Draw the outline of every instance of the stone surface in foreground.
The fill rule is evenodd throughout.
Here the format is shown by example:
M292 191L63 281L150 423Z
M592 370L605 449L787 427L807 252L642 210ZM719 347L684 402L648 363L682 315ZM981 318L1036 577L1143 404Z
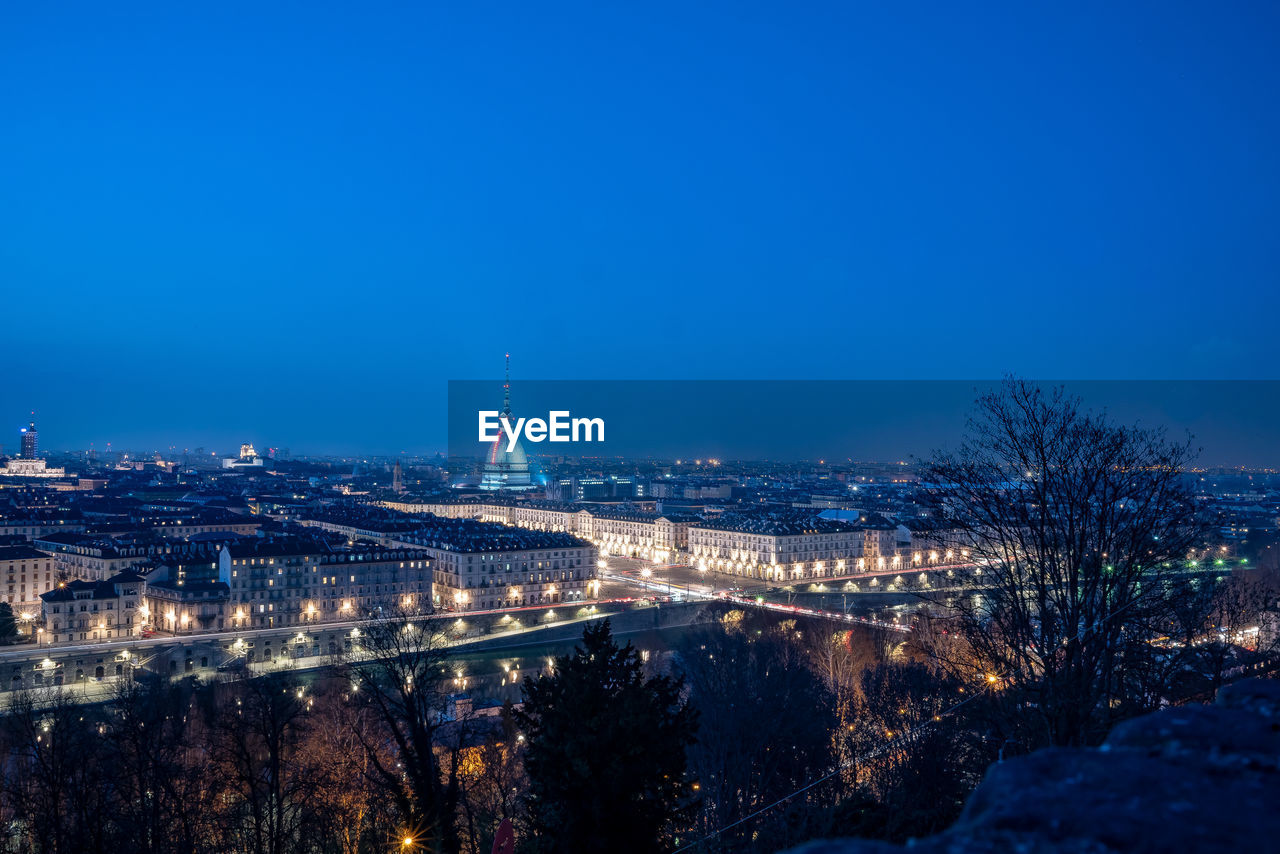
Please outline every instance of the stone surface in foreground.
M1257 852L1280 850L1280 681L1249 680L1221 689L1215 705L1171 708L1119 725L1099 749L1048 749L992 767L955 824L945 832L909 843L912 854L959 854L963 852L1006 852L1084 854L1123 852ZM885 843L861 840L827 840L792 849L790 854L888 854L905 850Z

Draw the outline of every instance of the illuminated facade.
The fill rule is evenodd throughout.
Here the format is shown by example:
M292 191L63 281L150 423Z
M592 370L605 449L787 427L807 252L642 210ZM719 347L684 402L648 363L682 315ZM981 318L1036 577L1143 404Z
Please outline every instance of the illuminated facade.
M938 525L928 520L907 520L899 525L898 552L908 567L921 567L969 562L971 551L968 536L962 531Z
M433 562L433 600L436 607L462 612L524 606L581 602L595 596L597 549L588 542L564 532L522 530L473 520L434 518L399 544L425 551Z
M40 597L56 588L58 575L52 555L26 545L11 546L0 546L0 600L12 605L15 617L21 618L24 613L30 618L40 611Z
M36 538L32 543L36 548L53 556L55 576L94 581L102 581L118 573L148 561L159 550L154 546L122 545L109 537L70 532L56 532Z
M0 469L0 477L41 478L63 478L67 476L65 468L59 467L49 467L44 459L11 459L6 462L4 467Z
M289 538L283 541L258 541L224 545L218 557L218 579L229 587L229 600L225 628L277 628L362 618L381 610L400 610L416 613L429 612L432 580L431 560L424 550L402 546L391 548L376 547L335 550L309 541ZM153 615L159 628L182 631L182 614L165 612Z
M124 638L139 635L143 622L145 580L138 573L126 571L100 582L74 580L41 596L41 610L44 634L40 640L50 643L93 641Z
M825 578L865 570L864 550L866 539L863 529L845 522L816 518L790 520L728 516L716 520L695 524L688 529L689 555L698 567L748 577L777 581Z
M511 551L477 552L434 551L433 597L436 606L447 610L468 611L551 604L581 602L594 597L596 550L584 545L576 547Z
M715 570L764 579L817 578L968 562L970 552L959 533L916 522L894 524L877 517L865 523L814 517L791 533L786 522L779 522L770 532L761 520L745 523L748 530L737 530L734 515L706 521L697 517L540 500L495 499L467 499L433 502L382 501L379 506L405 513L490 522L536 531L571 533L596 545L602 556L613 555L635 557L660 562L688 561Z
M265 459L257 453L252 443L245 443L241 445L238 457L222 459L222 466L229 469L240 468L260 468L265 466Z
M602 554L609 554L638 557L659 562L673 561L688 548L688 528L697 521L694 517L634 511L604 510L583 513L580 529L583 535L598 545Z
M564 532L574 534L596 545L602 554L632 556L661 561L677 559L687 551L689 527L699 520L692 516L610 508L553 501L495 500L486 501L467 500L432 502L410 502L382 501L378 505L400 512L415 514L429 514L444 518L467 518L513 526L535 531Z

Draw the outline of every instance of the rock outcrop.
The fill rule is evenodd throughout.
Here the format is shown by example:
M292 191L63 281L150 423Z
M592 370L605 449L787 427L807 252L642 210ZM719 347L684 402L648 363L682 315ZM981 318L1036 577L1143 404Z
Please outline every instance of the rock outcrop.
M970 798L957 822L942 834L912 841L907 847L913 854L959 854L963 852L1019 852L1023 854L1108 854L1115 852L1280 852L1280 681L1248 680L1221 689L1214 705L1170 708L1117 726L1098 749L1047 749L993 766ZM901 854L903 848L879 842L849 839L814 842L792 850L791 854Z

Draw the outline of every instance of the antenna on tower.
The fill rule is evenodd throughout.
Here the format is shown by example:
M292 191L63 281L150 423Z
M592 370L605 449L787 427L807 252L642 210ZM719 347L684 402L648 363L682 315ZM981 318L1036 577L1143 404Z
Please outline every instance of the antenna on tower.
M510 352L506 353L506 367L504 387L504 405L503 416L510 416Z

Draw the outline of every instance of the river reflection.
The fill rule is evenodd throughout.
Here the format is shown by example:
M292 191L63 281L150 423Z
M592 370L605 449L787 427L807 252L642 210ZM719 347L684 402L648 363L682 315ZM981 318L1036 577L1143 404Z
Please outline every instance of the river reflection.
M547 672L554 658L571 653L576 644L573 640L496 650L461 653L448 662L452 672L448 688L451 692L469 695L477 706L521 701L521 686L524 678ZM793 604L805 608L849 613L855 616L908 626L913 614L925 607L943 611L955 601L954 596L974 593L942 592L923 595L907 591L861 592L852 595L834 591L819 592L796 591L788 595L784 590L767 594L771 601ZM630 641L647 660L663 658L698 626L686 626L652 629L618 635L619 641Z
M524 646L509 649L466 653L451 658L448 665L453 670L449 688L456 693L465 693L478 705L500 704L509 700L514 703L521 702L521 685L525 677L536 677L541 673L547 673L555 657L570 654L577 644L573 640L553 643ZM619 642L629 642L638 649L645 660L666 656L693 628L688 625L662 629L653 629L617 635Z

